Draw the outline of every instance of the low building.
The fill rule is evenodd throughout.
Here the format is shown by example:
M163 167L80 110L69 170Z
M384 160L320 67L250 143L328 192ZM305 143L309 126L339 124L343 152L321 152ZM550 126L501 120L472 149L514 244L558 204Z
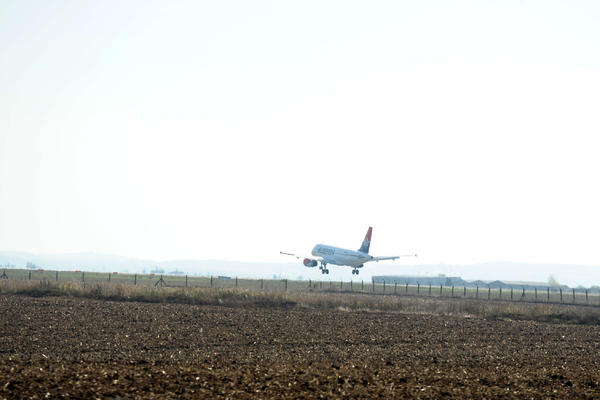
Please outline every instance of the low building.
M489 281L478 280L472 281L467 281L459 277L454 277L438 276L434 277L420 276L373 276L371 280L375 283L396 285L423 286L440 286L449 287L453 286L458 287L477 288L505 289L534 290L547 290L548 288L552 291L557 291L560 289L569 289L569 287L564 285L559 286L553 285L543 282L519 281L503 281L499 280Z
M553 285L543 282L521 281L503 281L497 280L487 282L487 287L494 289L507 289L516 288L528 290L546 290L549 288L551 289L549 290L568 289L568 286L564 285L557 286Z

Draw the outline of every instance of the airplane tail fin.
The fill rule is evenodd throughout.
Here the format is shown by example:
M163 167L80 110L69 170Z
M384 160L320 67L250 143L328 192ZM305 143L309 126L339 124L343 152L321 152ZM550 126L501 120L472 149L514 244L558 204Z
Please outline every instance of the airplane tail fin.
M372 227L369 227L361 246L359 250L360 252L367 253L368 255L370 246L372 231Z

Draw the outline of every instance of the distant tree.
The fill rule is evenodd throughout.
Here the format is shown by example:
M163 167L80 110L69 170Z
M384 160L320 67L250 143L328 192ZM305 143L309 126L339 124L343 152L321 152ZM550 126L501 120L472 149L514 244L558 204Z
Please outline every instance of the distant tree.
M26 267L28 269L36 269L38 268L35 264L31 262L27 262Z
M165 272L164 269L163 269L156 267L154 269L150 270L151 273L155 273L162 274Z
M553 275L550 275L548 278L548 282L550 286L556 287L560 286L559 282L555 279Z

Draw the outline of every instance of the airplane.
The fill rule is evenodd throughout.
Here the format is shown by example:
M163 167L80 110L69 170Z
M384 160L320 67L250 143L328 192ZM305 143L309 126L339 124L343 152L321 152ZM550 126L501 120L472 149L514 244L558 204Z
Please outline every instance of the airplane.
M322 274L330 274L326 264L332 264L342 266L349 266L353 268L352 273L358 275L360 268L363 268L366 262L374 261L378 262L384 260L394 260L402 257L417 256L417 254L409 254L396 256L376 257L369 255L369 251L372 233L372 227L369 227L361 246L357 251L321 244L316 244L312 250L312 256L306 257L286 252L280 251L280 254L293 256L298 259L303 258L303 264L307 267L311 268L316 267L320 264L319 268Z

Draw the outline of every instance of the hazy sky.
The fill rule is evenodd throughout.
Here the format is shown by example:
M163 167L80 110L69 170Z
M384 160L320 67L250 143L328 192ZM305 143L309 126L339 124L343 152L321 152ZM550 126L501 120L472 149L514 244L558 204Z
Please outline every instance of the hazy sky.
M0 1L0 249L51 253L90 251L156 259L211 258L284 262L278 250L309 251L316 241L358 249L368 225L374 226L372 252L378 256L418 251L421 263L467 263L492 260L600 264L600 4L596 1L369 1L359 2L159 1Z

